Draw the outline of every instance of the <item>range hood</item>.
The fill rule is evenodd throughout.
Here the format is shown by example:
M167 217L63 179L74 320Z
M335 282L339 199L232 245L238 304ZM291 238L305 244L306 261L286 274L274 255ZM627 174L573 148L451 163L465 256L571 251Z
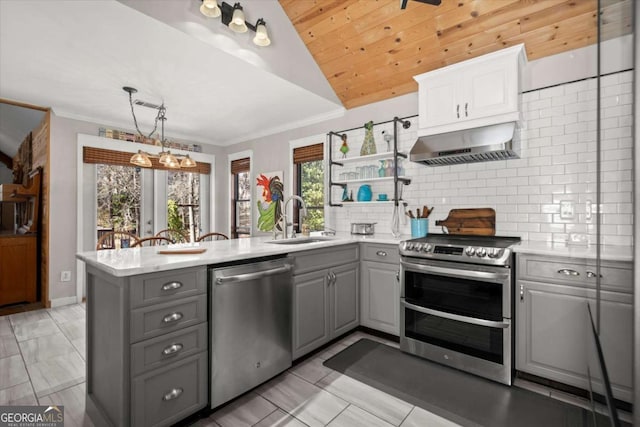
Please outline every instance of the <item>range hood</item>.
M518 122L510 122L452 132L419 137L410 151L410 160L432 166L448 165L520 158L520 144L518 128Z

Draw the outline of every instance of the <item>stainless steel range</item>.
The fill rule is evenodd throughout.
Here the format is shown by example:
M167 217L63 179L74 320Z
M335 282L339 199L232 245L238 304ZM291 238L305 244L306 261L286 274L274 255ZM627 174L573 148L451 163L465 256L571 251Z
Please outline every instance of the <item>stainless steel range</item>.
M401 323L400 350L500 382L511 385L512 381L513 328L512 324L514 281L512 246L521 240L516 237L497 237L446 235L436 235L400 242L401 266Z

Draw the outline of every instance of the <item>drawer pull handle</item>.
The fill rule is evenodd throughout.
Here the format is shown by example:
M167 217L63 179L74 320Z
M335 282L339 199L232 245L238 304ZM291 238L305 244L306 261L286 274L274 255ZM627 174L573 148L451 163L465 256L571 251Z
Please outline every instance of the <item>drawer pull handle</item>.
M457 118L460 118L460 106L461 105L457 104L456 109L456 114Z
M173 344L163 349L162 354L165 356L171 355L177 353L183 349L183 345L179 343L175 344Z
M179 312L174 312L173 314L167 315L163 318L163 322L166 323L170 323L178 321L183 318L183 314Z
M377 250L376 255L383 257L386 257L387 255L388 254L384 251L380 251L382 250L378 251Z
M591 271L587 271L586 274L587 277L589 278L593 278L597 277L597 275L596 273ZM601 277L603 277L601 273L600 276Z
M174 282L167 283L162 286L162 291L166 291L175 290L180 288L184 285L180 282L178 282L174 281Z
M561 274L568 276L579 276L579 272L575 270L566 268L558 270L558 273Z
M168 401L173 400L177 398L183 393L183 389L181 388L174 388L163 396L163 401Z

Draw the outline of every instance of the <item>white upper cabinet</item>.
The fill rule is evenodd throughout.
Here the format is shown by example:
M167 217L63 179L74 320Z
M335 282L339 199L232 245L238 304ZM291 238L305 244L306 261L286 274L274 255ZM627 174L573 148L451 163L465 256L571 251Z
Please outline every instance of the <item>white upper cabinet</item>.
M519 103L520 85L520 74L526 62L526 55L522 44L416 76L413 77L419 83L419 128L418 132L420 136L436 134L506 122L520 119Z

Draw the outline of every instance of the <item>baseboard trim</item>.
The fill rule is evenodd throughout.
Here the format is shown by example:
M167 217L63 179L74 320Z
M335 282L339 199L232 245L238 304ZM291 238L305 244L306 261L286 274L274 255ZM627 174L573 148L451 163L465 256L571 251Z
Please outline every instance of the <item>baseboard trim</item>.
M53 299L50 300L50 307L52 308L57 307L74 304L77 303L77 297L75 296L71 296L69 297L65 297L61 298Z

